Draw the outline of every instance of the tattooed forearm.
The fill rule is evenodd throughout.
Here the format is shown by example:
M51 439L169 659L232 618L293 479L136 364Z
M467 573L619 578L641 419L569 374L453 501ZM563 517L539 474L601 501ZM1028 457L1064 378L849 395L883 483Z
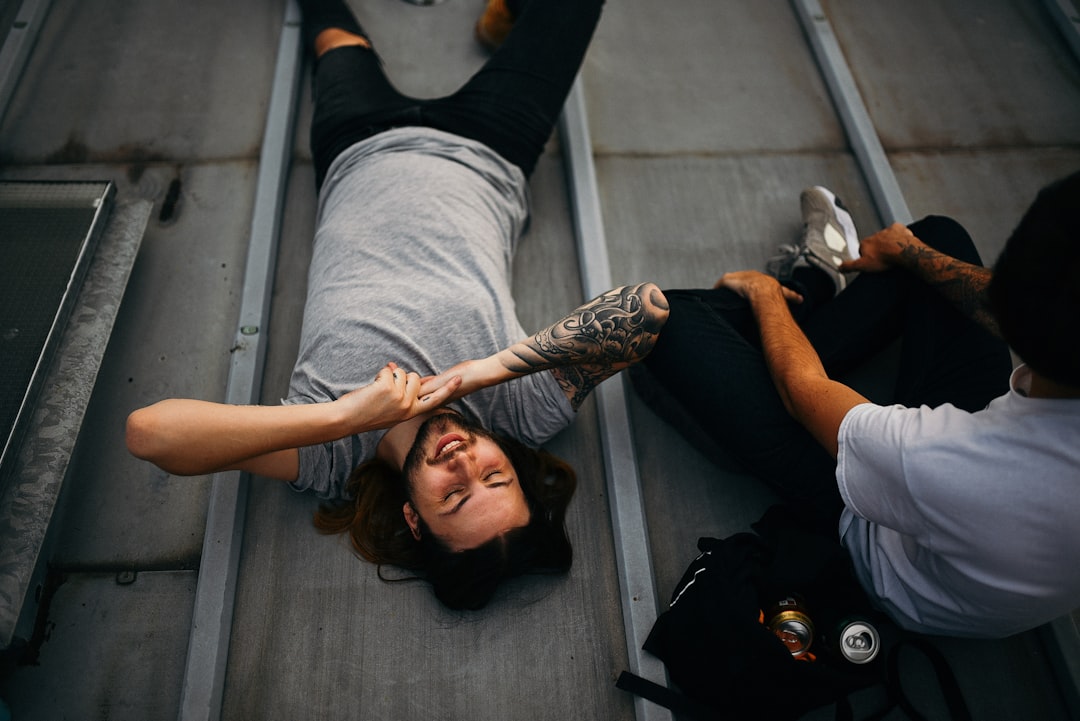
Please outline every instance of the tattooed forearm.
M668 307L666 299L654 283L616 288L583 305L555 324L537 333L530 339L512 346L502 358L503 365L514 374L524 374L547 369L557 369L556 377L575 406L602 380L646 356L652 348L667 317Z
M668 309L666 299L653 283L614 289L583 305L555 324L537 333L530 339L511 348L516 362L510 371L526 373L537 370L581 364L600 365L620 364L624 366L644 357L652 347L666 318Z
M597 385L612 374L591 373L587 368L570 366L569 367L554 369L554 375L560 387L570 400L571 406L575 409L579 409L587 397Z
M901 251L901 262L925 282L934 287L962 313L1000 338L999 326L990 309L987 290L993 273L989 269L962 261L925 246L910 246Z

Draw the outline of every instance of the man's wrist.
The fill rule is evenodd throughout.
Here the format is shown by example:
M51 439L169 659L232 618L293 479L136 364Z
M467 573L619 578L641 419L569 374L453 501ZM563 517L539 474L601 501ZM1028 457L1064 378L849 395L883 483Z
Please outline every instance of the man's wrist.
M910 272L918 272L925 263L938 253L913 235L911 237L898 242L895 252L886 260L887 264L898 266Z
M526 347L519 343L494 355L471 362L467 375L463 379L463 386L467 385L473 390L489 387L526 374L533 371L522 368L521 357L514 349L523 350L518 346Z
M760 280L750 285L747 289L747 298L751 305L766 303L778 302L786 306L787 302L784 296L782 287L778 280L770 276L763 275Z

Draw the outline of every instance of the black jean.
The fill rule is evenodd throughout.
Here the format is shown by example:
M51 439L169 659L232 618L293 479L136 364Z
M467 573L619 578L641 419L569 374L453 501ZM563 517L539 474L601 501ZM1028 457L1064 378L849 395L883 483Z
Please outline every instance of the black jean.
M465 85L449 96L433 99L416 99L400 93L390 82L375 51L360 47L340 47L321 56L315 68L315 106L310 139L318 187L336 156L356 142L394 127L415 126L430 127L482 142L530 176L552 132L598 22L604 0L535 0L513 4L519 15L506 41Z
M659 411L692 437L705 437L734 457L786 499L801 503L832 524L843 507L835 479L836 461L786 412L765 365L757 327L747 302L729 290L665 290L672 311L658 341L644 363L647 372L634 380L660 389ZM1005 343L960 314L940 294L903 270L861 274L840 294L811 311L800 323L832 379L859 367L899 337L902 341L898 376L888 402L912 407L950 402L969 411L979 410L1007 390L1012 361ZM914 234L927 244L958 259L981 265L979 255L966 231L952 219L931 216L910 226Z

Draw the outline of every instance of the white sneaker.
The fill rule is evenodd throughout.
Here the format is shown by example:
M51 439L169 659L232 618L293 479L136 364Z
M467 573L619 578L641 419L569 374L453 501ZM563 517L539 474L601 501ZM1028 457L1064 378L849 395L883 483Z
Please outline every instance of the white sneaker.
M782 245L777 254L766 263L766 271L782 282L789 280L797 267L815 267L828 274L835 284L837 293L843 290L849 281L847 275L839 271L840 264L858 257L859 240L852 218L840 199L825 187L815 186L801 191L800 204L804 226L801 241L797 244Z

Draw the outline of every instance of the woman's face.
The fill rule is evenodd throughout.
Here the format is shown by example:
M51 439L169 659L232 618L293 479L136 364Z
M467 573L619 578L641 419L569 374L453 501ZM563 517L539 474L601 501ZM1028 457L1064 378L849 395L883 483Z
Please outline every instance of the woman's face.
M524 493L510 460L498 445L481 429L467 423L457 414L443 414L432 417L422 425L406 460L404 470L409 486L411 501L404 506L405 517L416 538L421 534L417 514L430 531L453 551L475 548L509 530L527 525L531 516Z

